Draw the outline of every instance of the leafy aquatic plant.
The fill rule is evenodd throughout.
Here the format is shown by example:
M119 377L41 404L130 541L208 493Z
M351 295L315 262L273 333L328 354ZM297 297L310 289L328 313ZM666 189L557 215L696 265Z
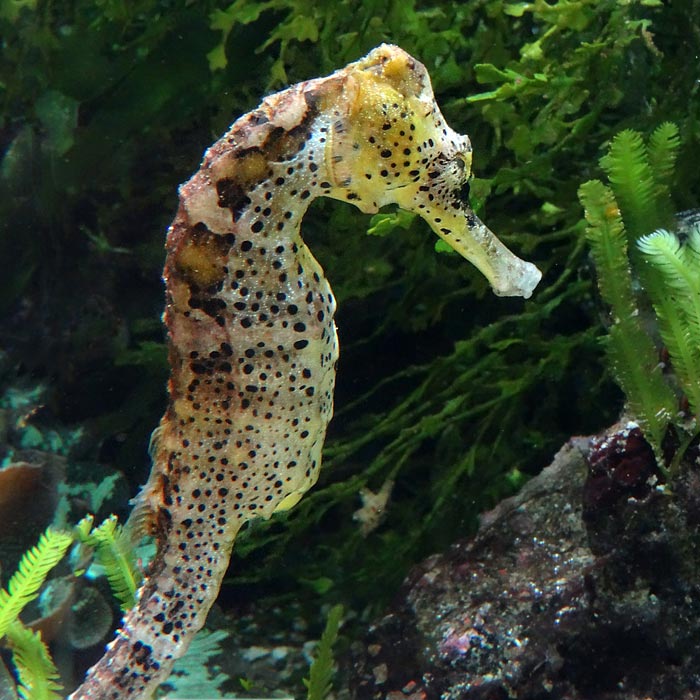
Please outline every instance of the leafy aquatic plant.
M307 700L325 700L332 689L332 680L334 669L333 653L332 648L336 641L344 609L342 605L336 605L329 610L326 626L319 642L314 659L310 668L309 678L304 680L307 690Z
M216 698L222 696L222 686L229 678L213 660L225 653L220 643L229 638L229 633L224 630L211 631L205 628L201 630L194 638L186 654L177 661L165 685L167 689L167 698Z
M24 700L59 700L63 699L62 687L58 680L59 674L46 646L42 641L40 633L30 630L18 622L14 622L9 627L6 634L12 654L13 661L17 669L19 678L18 691L20 697Z
M652 274L660 279L650 290L651 300L655 310L661 335L670 357L673 371L688 401L692 416L700 416L700 227L696 224L691 230L686 242L681 243L677 234L661 229L640 238L637 245L653 270Z
M17 571L13 574L9 581L6 589L0 590L0 638L4 635L9 627L17 618L24 607L38 596L41 587L48 574L63 557L73 540L70 534L54 530L49 528L40 538L37 544L25 553L19 563Z
M136 565L134 550L129 537L119 524L116 517L112 515L103 521L99 526L92 528L93 518L87 515L75 528L76 535L83 544L95 548L95 560L103 568L113 594L119 600L123 611L131 609L136 604L136 593L141 581L141 575Z
M700 407L700 230L693 226L684 245L675 234L661 227L673 224L671 184L680 142L677 126L666 122L656 129L645 144L640 133L624 130L615 137L600 164L609 176L610 188L597 180L587 182L578 189L588 224L586 235L596 265L600 294L611 309L611 322L605 344L612 370L626 396L628 412L637 420L659 457L664 436L669 425L685 425L676 387L687 397L692 415L697 417ZM657 328L670 356L674 382L664 370L656 343L648 331L642 312L649 299L654 308Z
M632 130L624 130L615 136L606 155L601 158L600 164L607 175L622 212L626 233L630 242L634 242L641 236L672 222L673 210L670 192L672 176L680 143L677 125L667 122L656 128L645 145L641 134Z
M48 528L41 536L37 544L23 555L14 574L10 578L6 589L0 589L0 639L6 637L19 677L18 691L21 697L27 700L59 700L61 687L58 682L58 672L39 633L26 628L18 618L25 606L39 595L40 590L50 572L63 558L70 547L76 540L85 547L94 548L97 561L103 568L113 592L124 608L131 608L135 602L135 593L140 577L136 567L132 548L114 516L109 517L98 526L93 528L93 516L87 516L70 532ZM90 552L82 552L76 559L84 559Z
M19 677L18 691L21 697L30 700L60 700L59 692L61 688L57 681L58 673L42 640L40 633L28 629L17 618L25 606L39 595L39 591L51 569L62 559L73 540L70 534L49 528L42 535L37 544L25 553L19 562L17 571L11 576L6 589L0 589L0 639L6 636Z
M662 375L656 347L642 326L636 297L633 292L632 276L628 255L628 245L623 223L613 193L599 181L590 181L582 186L579 192L588 223L587 236L598 273L598 282L601 295L612 310L612 322L606 338L606 349L613 374L625 393L630 411L639 421L650 442L658 449L675 404L674 398Z

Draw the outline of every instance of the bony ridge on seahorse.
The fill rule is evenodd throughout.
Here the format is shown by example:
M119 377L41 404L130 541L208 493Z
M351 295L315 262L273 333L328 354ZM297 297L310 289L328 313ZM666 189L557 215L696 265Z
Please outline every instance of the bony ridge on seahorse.
M437 107L426 68L398 47L383 44L362 59L327 77L304 82L264 99L260 107L237 120L226 134L207 151L199 171L181 188L179 210L167 236L165 323L169 332L170 403L156 433L151 476L139 496L132 520L146 519L158 550L135 606L126 616L116 637L71 700L144 699L162 682L202 625L217 595L237 533L245 522L293 506L317 480L326 428L331 417L338 345L334 322L335 300L321 268L299 236L300 221L313 198L326 196L352 203L368 213L392 202L423 217L439 236L485 274L496 294L529 297L541 276L536 267L515 257L474 214L467 200L472 154L469 138L451 130Z

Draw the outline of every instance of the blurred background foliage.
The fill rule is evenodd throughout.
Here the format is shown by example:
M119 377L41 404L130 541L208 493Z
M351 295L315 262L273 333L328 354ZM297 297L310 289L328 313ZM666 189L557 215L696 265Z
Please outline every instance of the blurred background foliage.
M327 199L315 204L304 222L304 235L336 291L341 351L336 402L320 483L289 515L251 527L240 542L221 602L253 598L296 599L316 610L320 600L375 610L389 597L413 562L473 532L479 514L544 466L570 434L592 432L615 420L623 399L609 378L600 349L601 321L586 253L577 187L598 173L598 159L608 141L623 127L647 132L666 119L679 125L682 145L674 179L674 200L682 209L697 205L700 176L695 155L700 134L697 70L700 6L697 0L592 0L429 2L414 0L204 0L0 0L0 261L0 303L4 384L45 380L51 387L43 415L58 423L83 427L91 438L80 449L127 477L133 494L148 474L148 437L164 409L167 368L161 324L163 235L175 212L177 186L196 170L202 153L236 117L256 106L263 95L297 81L326 74L385 41L397 43L427 65L439 103L452 127L472 138L475 156L474 202L482 219L518 254L537 263L545 275L532 300L497 299L474 269L457 256L437 252L434 238L422 221L388 211L374 219ZM385 521L366 536L354 519L363 486L375 491L394 482Z

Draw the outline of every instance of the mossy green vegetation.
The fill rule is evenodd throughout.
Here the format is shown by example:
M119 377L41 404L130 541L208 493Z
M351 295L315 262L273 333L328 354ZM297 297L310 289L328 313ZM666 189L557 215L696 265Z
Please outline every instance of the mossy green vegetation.
M627 410L640 424L663 466L662 443L669 425L695 433L697 427L680 408L682 395L687 396L691 417L696 418L700 407L700 287L700 231L696 225L692 226L683 245L676 234L660 227L674 225L672 197L673 178L680 142L678 128L673 123L664 123L653 132L646 143L639 132L625 130L616 135L600 164L608 176L610 188L597 179L587 182L578 190L588 224L586 235L594 258L601 295L610 308L612 317L605 344L612 370L627 399ZM670 355L672 375L661 359L658 344L649 330L650 322L644 312L650 301L655 311L654 325Z
M63 423L82 426L92 438L92 455L128 477L133 494L148 474L147 441L165 406L167 362L161 327L163 235L176 210L176 187L195 171L203 150L238 116L287 83L326 74L383 41L395 42L426 63L448 122L473 141L475 173L471 196L480 216L511 248L546 271L539 289L529 302L492 298L479 274L454 256L435 252L435 240L420 222L389 211L374 221L348 207L321 201L305 220L304 234L337 293L342 350L336 400L320 484L291 512L251 528L239 542L224 596L259 599L300 601L311 618L323 605L343 601L349 609L379 608L414 562L472 532L479 514L545 464L568 435L596 430L615 420L624 399L611 380L597 340L602 331L590 276L577 191L582 181L599 176L600 149L625 127L646 133L665 120L677 122L684 146L674 167L674 203L679 210L697 205L700 177L693 154L700 135L700 104L697 81L698 1L556 0L530 3L478 0L469 3L281 0L93 2L74 0L68 3L5 3L0 14L0 97L3 139L0 259L13 261L0 278L3 344L22 373L51 382L47 408ZM375 492L390 479L395 483L384 522L365 537L354 518L364 486ZM651 170L669 168L648 146ZM665 212L653 227L669 226Z

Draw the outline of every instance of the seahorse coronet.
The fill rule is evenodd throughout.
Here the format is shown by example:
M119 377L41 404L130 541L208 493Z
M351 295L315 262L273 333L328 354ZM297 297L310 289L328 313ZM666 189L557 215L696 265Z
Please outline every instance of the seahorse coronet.
M425 67L397 46L383 45L328 77L306 81L264 99L258 108L236 120L227 133L207 150L199 170L179 189L179 208L167 235L164 273L170 366L169 405L152 439L152 472L136 502L130 522L144 524L156 538L158 549L133 610L127 613L116 637L71 700L140 700L148 697L167 676L201 626L218 593L238 530L248 521L293 506L317 480L326 428L332 416L338 343L334 321L335 299L323 271L299 235L300 222L311 201L322 195L351 203L368 213L392 203L419 214L439 236L478 267L498 294L529 296L541 277L536 267L515 257L474 214L467 197L473 154L469 138L450 129L436 104Z

